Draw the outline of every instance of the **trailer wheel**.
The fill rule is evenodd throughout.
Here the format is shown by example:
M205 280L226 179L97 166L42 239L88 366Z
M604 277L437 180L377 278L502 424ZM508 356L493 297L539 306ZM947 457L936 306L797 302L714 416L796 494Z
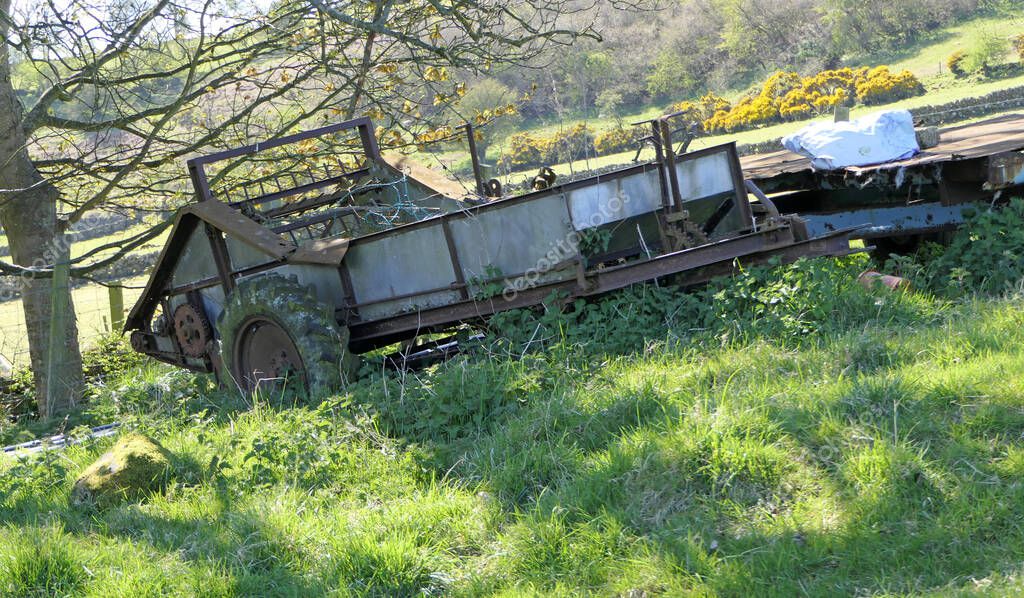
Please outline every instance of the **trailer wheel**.
M353 370L357 360L347 350L349 335L347 328L339 326L329 308L318 301L309 290L294 280L271 274L242 280L229 296L216 326L221 336L221 356L224 371L244 393L282 387L284 383L297 383L311 395L320 395L340 388Z

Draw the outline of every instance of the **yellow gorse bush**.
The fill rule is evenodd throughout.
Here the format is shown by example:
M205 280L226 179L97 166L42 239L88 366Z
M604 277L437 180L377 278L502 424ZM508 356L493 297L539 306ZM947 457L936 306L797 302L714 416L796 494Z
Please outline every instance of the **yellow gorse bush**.
M506 157L513 167L518 167L553 164L570 159L577 159L594 155L595 141L593 131L584 123L579 123L566 129L560 130L549 136L543 137L527 133L518 133L509 137L509 151Z
M794 121L831 112L836 106L857 103L872 105L888 103L922 94L926 91L919 80L909 71L893 72L886 66L826 70L805 78L794 72L778 71L767 78L758 89L731 105L728 100L710 92L696 100L679 102L669 107L668 113L680 113L679 117L698 124L707 133L732 132L788 121ZM620 124L595 136L586 124L580 123L546 137L524 132L508 137L508 150L504 159L513 167L527 167L558 163L591 155L607 155L634 149L649 131L640 127L625 128Z
M756 93L748 94L728 110L720 110L703 120L704 129L709 132L732 132L787 121L797 120L829 112L839 105L849 104L853 100L866 105L874 105L896 101L924 93L924 88L918 79L907 70L895 74L886 66L873 67L847 68L823 71L809 77L801 77L796 73L779 71L770 76Z
M646 130L639 127L624 127L620 124L613 128L605 131L597 135L594 141L594 147L596 155L607 155L635 149L638 145L641 139L647 134Z
M966 53L962 50L956 50L946 59L946 65L949 71L954 75L961 78L967 74L964 63L967 57Z
M681 113L680 117L695 123L702 125L707 121L713 118L720 113L727 113L733 108L728 100L709 92L696 101L685 101L674 104L670 107L670 112L675 113Z

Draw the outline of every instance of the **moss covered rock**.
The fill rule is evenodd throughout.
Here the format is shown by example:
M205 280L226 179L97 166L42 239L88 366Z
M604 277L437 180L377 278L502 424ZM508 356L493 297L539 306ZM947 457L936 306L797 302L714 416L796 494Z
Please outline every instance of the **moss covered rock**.
M162 491L171 472L171 454L154 440L140 434L130 434L119 439L112 448L86 469L75 482L72 492L72 500L77 504L94 504L102 508L127 500L137 500L153 492Z

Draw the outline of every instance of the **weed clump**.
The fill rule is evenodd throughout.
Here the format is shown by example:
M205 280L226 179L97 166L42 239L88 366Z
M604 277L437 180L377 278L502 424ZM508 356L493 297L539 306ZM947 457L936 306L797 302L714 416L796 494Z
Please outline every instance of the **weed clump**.
M580 299L564 306L553 296L544 310L519 310L497 314L488 324L498 340L496 351L512 354L561 346L586 354L627 354L646 350L657 342L706 348L741 344L765 337L786 346L799 346L824 334L840 334L872 322L909 323L932 320L934 307L925 299L909 294L872 293L861 288L855 279L869 265L867 256L857 255L829 260L802 260L787 266L773 266L744 269L732 277L690 292L654 283L635 285L594 303Z

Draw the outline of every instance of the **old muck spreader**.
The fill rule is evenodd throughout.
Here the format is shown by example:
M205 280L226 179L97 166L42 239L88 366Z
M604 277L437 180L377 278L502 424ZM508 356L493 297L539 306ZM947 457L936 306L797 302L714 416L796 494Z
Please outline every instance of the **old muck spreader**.
M502 310L538 306L555 292L566 298L591 297L643 281L668 277L685 286L732 273L737 260L747 266L775 258L785 263L806 256L844 255L850 252L847 228L810 233L802 218L782 215L762 193L751 198L733 143L676 155L668 117L649 122L656 158L616 171L564 184L553 184L550 174L539 177L538 189L513 197L503 197L497 181L484 181L474 158L475 181L467 187L407 160L381 155L370 120L360 119L191 160L188 165L198 201L182 208L144 293L125 321L134 349L162 361L198 371L216 372L222 382L250 393L266 381L292 378L314 392L340 386L360 353L483 319Z

